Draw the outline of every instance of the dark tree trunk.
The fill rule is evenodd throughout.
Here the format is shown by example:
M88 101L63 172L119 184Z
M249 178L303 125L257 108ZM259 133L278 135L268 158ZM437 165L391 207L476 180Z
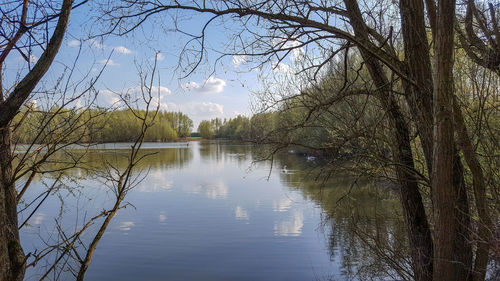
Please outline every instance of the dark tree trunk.
M486 201L486 185L482 168L474 150L472 143L466 128L464 119L456 98L453 100L454 112L454 122L458 145L471 172L473 180L473 192L477 211L479 219L477 232L478 239L473 270L473 281L480 281L485 280L486 270L489 259L490 242L492 238L492 221L488 209L488 205Z
M402 114L390 88L390 84L379 61L362 48L359 49L361 53L376 87L380 90L377 96L388 114L389 119L394 135L394 145L393 150L394 160L397 164L395 168L400 188L400 192L402 207L404 211L411 251L413 271L414 269L415 280L424 281L432 280L433 264L432 265L433 245L430 229L422 200L421 195L418 189L418 182L414 172L414 162L410 142L409 130ZM357 37L361 37L366 41L368 38L368 33L360 12L357 2L353 0L346 0L345 2L351 24Z
M404 81L406 95L406 99L418 130L426 162L429 175L431 174L432 168L432 139L433 117L432 113L433 105L432 101L433 87L432 71L431 67L429 46L425 24L424 11L424 5L422 0L400 0L400 9L403 40L404 38L405 63L407 66L407 75L414 82Z
M436 78L434 92L434 127L432 177L432 193L433 197L435 222L434 241L434 279L439 281L466 280L470 277L470 269L472 258L469 240L470 217L468 206L467 192L463 180L463 168L455 146L453 120L453 97L454 93L453 68L454 36L455 0L441 0L438 4L438 9L435 34L435 50Z
M10 141L10 132L8 127L4 127L0 129L0 219L0 280L22 280L24 275L24 254L19 239L17 212L17 203L15 186L13 182L12 171Z
M73 0L64 0L61 9L58 21L53 34L43 53L40 58L34 66L28 73L16 86L8 96L4 98L4 94L0 89L0 280L22 280L24 276L25 266L25 257L19 241L19 236L17 216L17 202L15 184L13 177L11 147L10 124L20 108L29 96L40 80L47 71L52 63L56 55L63 40L72 7ZM10 49L6 48L1 51L3 60L7 55L15 46L10 44ZM0 72L0 80L2 79Z

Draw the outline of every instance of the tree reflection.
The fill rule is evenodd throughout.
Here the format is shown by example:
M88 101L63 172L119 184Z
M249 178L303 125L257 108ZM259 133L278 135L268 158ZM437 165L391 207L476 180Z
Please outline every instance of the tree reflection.
M344 277L350 279L363 280L382 279L386 278L402 280L412 280L412 271L410 266L408 244L405 233L404 219L395 193L388 186L363 179L355 179L348 175L337 174L333 175L325 173L325 167L321 164L307 162L304 158L293 155L283 155L276 161L278 166L283 167L285 163L290 173L280 173L281 180L292 189L299 190L304 197L317 203L324 211L324 218L322 228L329 237L329 247L331 259L340 262Z

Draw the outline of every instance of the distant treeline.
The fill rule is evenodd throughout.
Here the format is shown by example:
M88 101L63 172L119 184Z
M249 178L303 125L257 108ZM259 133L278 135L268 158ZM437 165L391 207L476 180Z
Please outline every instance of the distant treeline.
M223 119L217 118L200 122L198 128L199 136L206 139L221 138L235 140L241 140L262 143L297 145L301 145L320 147L331 140L332 135L328 133L328 129L317 124L309 124L301 126L296 126L307 112L304 108L297 107L283 111L268 112L255 114L251 117L239 116L229 119Z
M56 108L49 111L31 110L25 109L14 122L13 139L16 143L47 143L51 142L66 143L92 143L115 142L134 142L141 132L141 121L137 116L145 116L146 112L141 110L133 112L129 109L123 110L107 111L95 109L79 110L72 110ZM186 115L180 112L174 112L160 111L153 122L152 113L148 113L147 122L151 125L146 132L144 141L174 141L191 135L193 124L192 120Z

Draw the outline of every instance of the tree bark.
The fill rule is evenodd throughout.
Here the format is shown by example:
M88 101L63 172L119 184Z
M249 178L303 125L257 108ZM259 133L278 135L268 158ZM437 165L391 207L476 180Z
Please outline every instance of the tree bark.
M0 106L0 127L6 127L17 113L19 109L29 96L40 80L48 70L58 52L66 31L66 28L68 23L73 1L71 0L64 0L61 9L57 25L52 36L43 53L32 69L17 85L12 92L6 99L1 101Z
M376 86L380 91L377 96L384 108L388 114L390 123L394 134L394 145L393 150L394 160L397 164L395 168L400 189L401 202L405 217L410 245L412 260L412 264L415 280L422 281L428 281L432 280L433 265L432 263L433 253L433 244L430 229L421 195L418 188L418 182L414 172L414 162L410 142L409 130L407 125L391 90L389 82L379 61L364 49L360 48L361 55L365 61L371 76ZM368 40L368 33L360 12L359 6L355 0L346 0L345 3L351 24L356 35L364 40Z
M42 55L31 71L23 78L8 97L0 96L0 211L0 280L23 280L25 269L25 257L20 243L19 236L17 214L17 204L15 184L12 172L12 156L11 147L10 124L19 109L29 96L40 80L47 71L52 63L63 40L72 7L72 0L64 0L56 27L52 36ZM10 50L3 50L4 53Z
M432 168L432 140L433 116L432 111L433 105L432 101L433 85L429 46L425 24L424 11L424 3L420 0L400 0L400 11L405 54L405 63L407 66L408 76L415 84L404 81L405 92L407 93L406 99L418 130L426 162L429 175L431 174Z
M441 0L438 4L435 44L436 79L434 86L434 126L432 176L432 187L433 205L435 220L434 243L434 264L433 273L434 279L440 281L467 280L470 270L470 257L467 242L469 227L469 219L467 195L463 181L463 173L460 160L455 149L453 119L453 98L454 92L453 70L454 34L455 0Z
M8 127L4 127L0 129L0 220L0 280L22 280L24 276L24 266L25 260L24 255L19 238L17 214L17 205L16 192L12 175L12 160L10 144L10 132Z
M479 217L477 235L478 239L473 270L473 281L480 281L485 280L486 270L489 259L490 242L492 238L492 220L488 211L488 205L486 201L486 185L483 170L474 149L466 127L464 119L457 100L454 97L453 101L454 113L454 120L457 143L471 172L473 181L473 191L478 217Z

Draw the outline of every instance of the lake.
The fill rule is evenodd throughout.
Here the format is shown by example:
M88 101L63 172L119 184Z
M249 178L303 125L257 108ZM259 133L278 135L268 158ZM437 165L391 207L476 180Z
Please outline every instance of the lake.
M389 277L391 273L352 236L352 223L371 233L377 230L377 236L390 248L401 246L404 235L399 220L388 218L398 213L397 206L387 193L366 185L358 192L348 193L352 186L345 177L330 176L328 181L314 180L317 171L324 166L320 161L289 153L278 155L271 166L271 161L255 162L256 157L263 152L254 145L221 141L203 141L184 143L146 143L143 147L145 152L155 152L138 167L146 176L124 199L131 206L118 211L100 242L86 276L86 280L339 280L354 278L354 272L374 270ZM59 241L55 221L57 217L68 233L88 219L111 205L112 194L101 178L87 176L80 170L74 170L71 177L80 177L78 184L68 181L67 187L62 187L39 208L21 231L21 240L26 253L43 248L44 241L50 244ZM86 158L98 167L101 161L110 161L118 167L125 162L128 144L107 144L92 149ZM52 180L39 178L25 197L26 202L34 199L49 186ZM37 280L54 258L49 258L27 271L26 280ZM355 223L352 209L339 205L338 199L347 194L350 202L364 202L356 212L358 219ZM383 220L365 219L366 214L383 215ZM73 277L69 272L62 272L61 279L70 281ZM94 232L90 231L82 239L87 243ZM20 221L28 215L23 211Z

